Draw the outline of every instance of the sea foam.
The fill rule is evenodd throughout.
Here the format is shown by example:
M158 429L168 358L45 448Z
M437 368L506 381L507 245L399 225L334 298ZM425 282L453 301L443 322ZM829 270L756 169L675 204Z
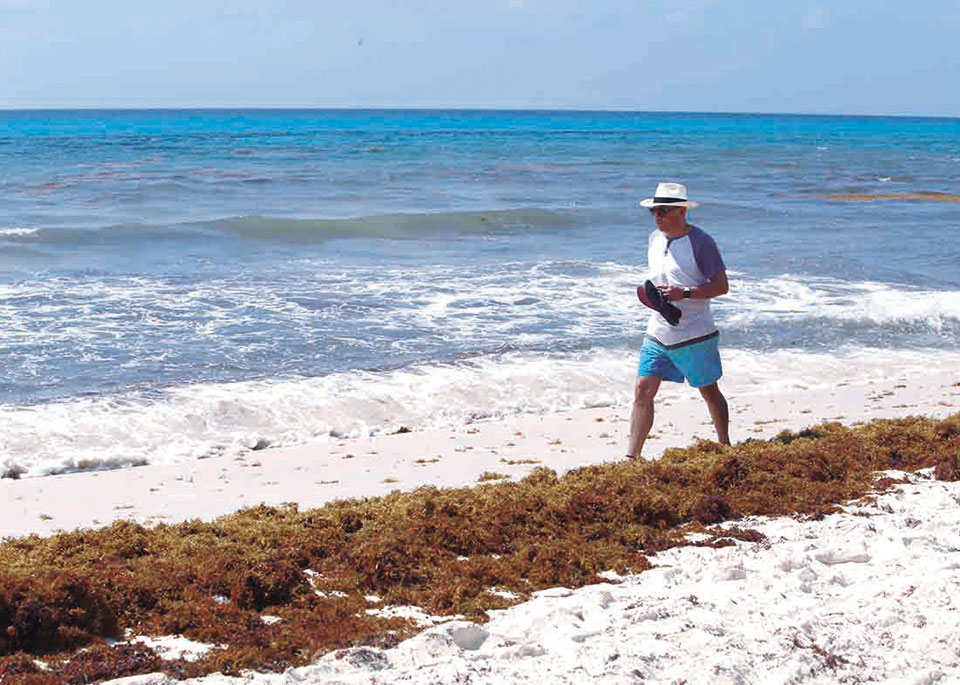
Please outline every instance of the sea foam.
M141 463L163 464L328 439L332 436L361 437L395 431L401 427L417 430L455 427L521 413L534 414L581 408L628 405L631 401L637 350L617 349L558 355L510 354L453 364L430 364L379 372L350 371L313 378L294 378L180 386L148 394L131 391L106 397L89 397L32 406L0 406L0 471L28 476L129 466ZM725 377L721 383L731 396L775 394L844 383L863 383L897 374L924 371L939 358L960 364L960 352L904 351L851 347L830 355L781 349L769 353L724 349Z

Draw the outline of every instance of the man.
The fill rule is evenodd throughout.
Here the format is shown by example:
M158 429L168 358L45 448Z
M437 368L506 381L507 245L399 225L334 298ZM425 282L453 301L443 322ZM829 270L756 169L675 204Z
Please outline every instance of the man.
M658 228L650 234L648 245L648 262L651 281L656 288L651 294L659 303L650 303L647 297L641 296L649 306L659 305L675 325L657 311L652 312L641 349L627 452L627 458L639 458L645 441L653 425L655 397L663 380L688 383L699 390L708 407L720 444L730 444L728 431L729 419L727 403L717 384L722 372L718 343L719 333L714 323L710 307L710 299L726 294L729 290L725 264L713 239L699 228L686 222L687 209L700 204L688 200L686 187L678 183L659 183L653 198L642 200L640 205L649 209Z

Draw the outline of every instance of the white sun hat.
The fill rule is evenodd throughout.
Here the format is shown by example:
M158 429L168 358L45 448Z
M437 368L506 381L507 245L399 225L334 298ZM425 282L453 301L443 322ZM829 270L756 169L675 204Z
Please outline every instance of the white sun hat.
M640 203L641 207L650 208L659 206L678 207L686 207L690 208L699 206L699 202L694 202L687 199L687 190L684 184L669 182L660 182L657 187L654 197L642 200Z

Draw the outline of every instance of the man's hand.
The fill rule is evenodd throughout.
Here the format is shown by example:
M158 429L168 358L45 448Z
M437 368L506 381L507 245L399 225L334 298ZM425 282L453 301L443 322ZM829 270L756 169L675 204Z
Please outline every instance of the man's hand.
M663 298L669 301L674 301L683 299L683 294L684 288L679 286L671 285L667 285L663 286L657 286Z

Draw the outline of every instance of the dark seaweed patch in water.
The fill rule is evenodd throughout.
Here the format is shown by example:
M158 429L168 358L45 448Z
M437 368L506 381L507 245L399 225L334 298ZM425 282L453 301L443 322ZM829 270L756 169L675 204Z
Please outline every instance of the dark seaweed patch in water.
M945 202L960 202L960 195L931 191L919 191L915 192L859 194L835 194L827 195L825 199L844 201L857 201L861 202L882 201L922 201Z

